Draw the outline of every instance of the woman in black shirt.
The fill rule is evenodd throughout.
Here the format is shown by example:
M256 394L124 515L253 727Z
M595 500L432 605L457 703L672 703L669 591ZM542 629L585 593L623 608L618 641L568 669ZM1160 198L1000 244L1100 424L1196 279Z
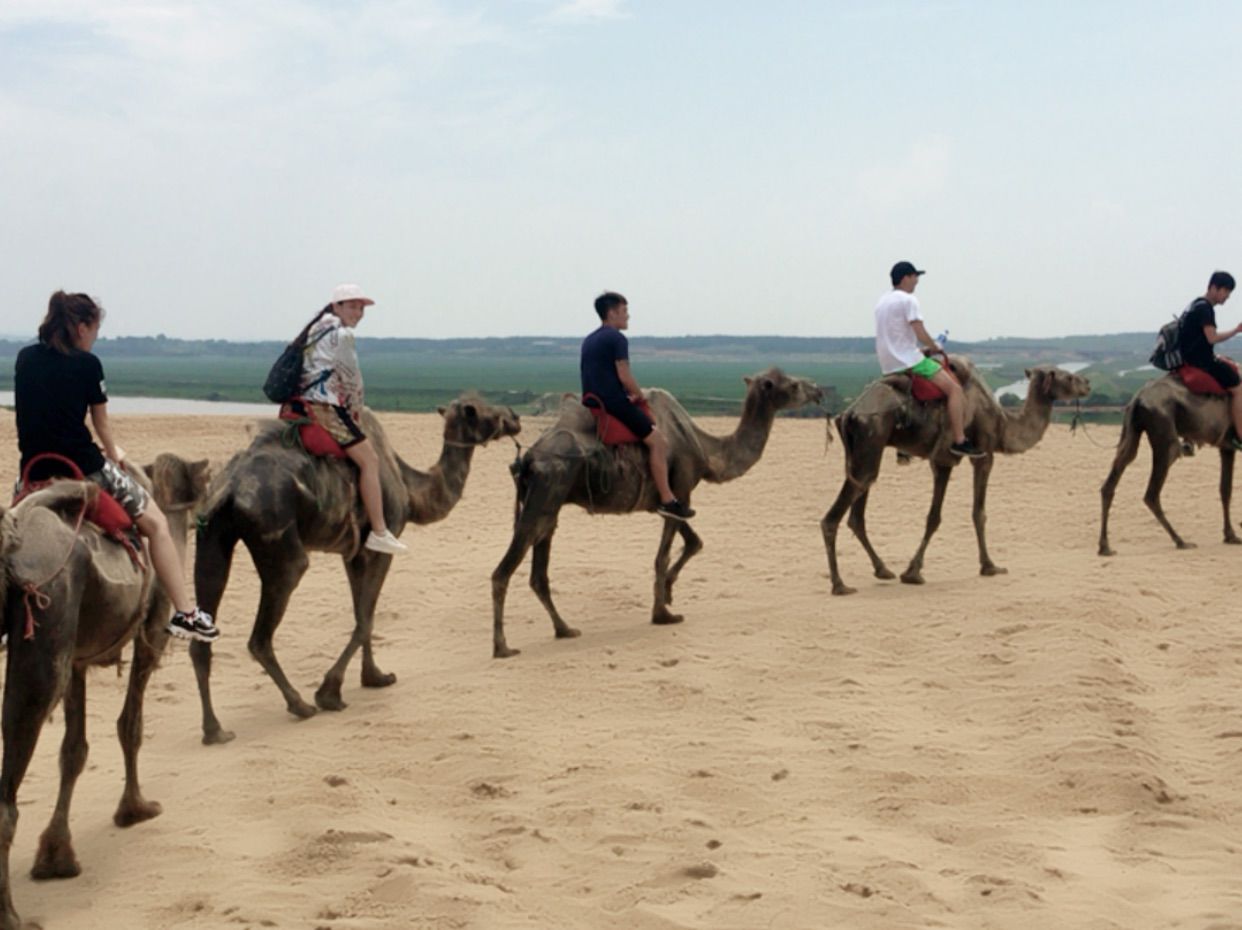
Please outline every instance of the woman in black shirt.
M88 478L117 499L149 542L152 564L175 609L167 630L176 637L211 642L219 635L211 616L196 606L186 593L183 566L162 511L142 487L127 472L124 454L114 442L107 413L107 398L102 364L91 352L105 312L87 295L57 291L51 298L35 344L22 349L16 360L15 381L16 419L22 470L33 457L52 452L72 460ZM102 449L95 444L85 422L87 412ZM32 479L44 478L37 462Z

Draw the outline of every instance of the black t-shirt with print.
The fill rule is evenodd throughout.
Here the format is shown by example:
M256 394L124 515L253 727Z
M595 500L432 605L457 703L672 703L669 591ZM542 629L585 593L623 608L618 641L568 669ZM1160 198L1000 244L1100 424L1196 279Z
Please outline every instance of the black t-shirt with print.
M614 327L603 325L586 337L582 344L580 360L580 375L583 394L593 394L598 397L606 409L613 410L628 403L625 390L615 367L618 361L628 361L628 341L623 333Z
M1184 315L1179 336L1180 347L1184 363L1202 368L1211 366L1214 358L1214 349L1204 333L1204 326L1216 326L1215 310L1211 303L1201 296L1190 303Z
M86 475L97 471L104 466L104 456L94 442L85 421L90 406L107 402L103 370L100 360L90 352L74 350L67 354L40 343L23 348L18 354L15 367L15 394L16 420L22 470L30 459L42 453L56 453L71 459ZM31 474L36 481L46 474Z

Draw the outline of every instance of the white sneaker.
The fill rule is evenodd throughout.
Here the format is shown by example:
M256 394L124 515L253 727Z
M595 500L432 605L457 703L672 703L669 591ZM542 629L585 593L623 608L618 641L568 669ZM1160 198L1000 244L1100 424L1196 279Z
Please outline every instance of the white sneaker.
M390 554L398 554L408 551L408 547L404 544L389 531L385 530L381 535L373 531L369 533L364 545L369 550Z

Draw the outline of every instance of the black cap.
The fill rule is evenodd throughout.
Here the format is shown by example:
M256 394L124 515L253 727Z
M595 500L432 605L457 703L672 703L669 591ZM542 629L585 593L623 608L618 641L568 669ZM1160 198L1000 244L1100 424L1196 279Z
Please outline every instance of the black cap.
M893 285L896 286L908 275L923 275L926 271L917 269L915 265L908 261L900 261L893 266L890 273L890 278Z

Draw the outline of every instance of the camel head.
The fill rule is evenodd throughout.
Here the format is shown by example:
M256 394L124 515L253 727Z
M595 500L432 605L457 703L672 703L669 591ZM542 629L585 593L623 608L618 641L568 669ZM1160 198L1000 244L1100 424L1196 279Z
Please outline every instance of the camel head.
M1052 401L1075 399L1086 397L1090 392L1089 380L1079 374L1068 372L1054 366L1038 366L1025 372L1029 382L1029 392L1040 398Z
M439 412L444 418L444 439L467 446L484 445L491 440L519 435L521 429L520 418L511 408L491 405L475 394L464 394L446 407L438 407Z
M207 459L188 462L171 453L161 453L153 463L142 466L142 470L150 480L155 499L160 508L166 512L193 507L204 500L210 480L210 473Z
M747 387L747 405L756 399L769 409L776 410L799 407L811 403L822 403L823 393L819 386L808 379L788 376L779 368L773 367L764 372L743 379Z

